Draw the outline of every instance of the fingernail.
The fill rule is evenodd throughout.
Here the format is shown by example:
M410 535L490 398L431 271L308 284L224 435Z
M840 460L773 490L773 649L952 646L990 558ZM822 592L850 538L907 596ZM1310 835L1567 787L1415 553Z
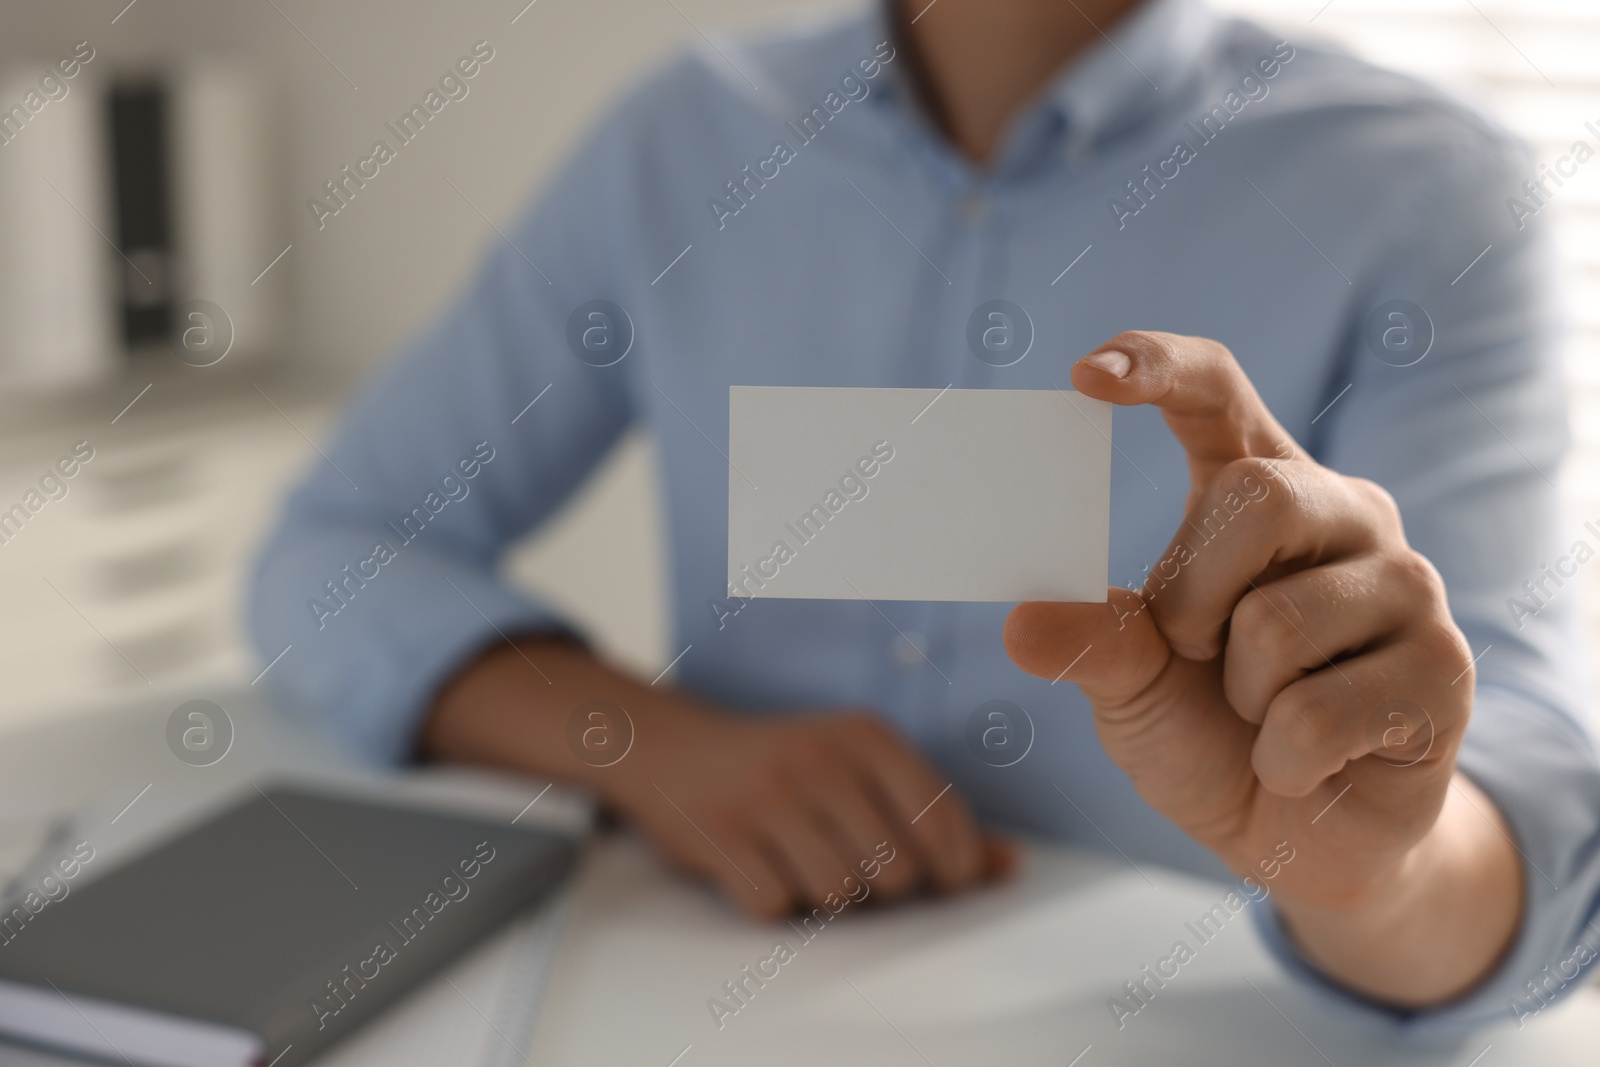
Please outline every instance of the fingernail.
M1131 358L1121 351L1109 350L1086 356L1082 362L1110 374L1114 377L1120 379L1125 378L1131 369Z

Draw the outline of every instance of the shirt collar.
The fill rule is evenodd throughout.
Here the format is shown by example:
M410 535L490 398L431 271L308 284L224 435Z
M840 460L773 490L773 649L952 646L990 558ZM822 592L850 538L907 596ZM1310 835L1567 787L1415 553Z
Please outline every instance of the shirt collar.
M1179 96L1179 87L1199 62L1216 18L1204 0L1147 0L1063 70L1015 120L995 165L1001 169L1015 165L1042 150L1041 140L1057 133L1064 137L1067 155L1076 156ZM896 40L893 0L878 0L873 21L876 40ZM884 98L903 97L914 108L917 102L902 70L896 70Z
M1130 14L1094 47L1065 69L1043 96L1047 105L1058 109L1064 119L1071 149L1081 150L1159 108L1165 100L1177 100L1180 86L1195 66L1209 38L1215 16L1202 0L1150 0Z

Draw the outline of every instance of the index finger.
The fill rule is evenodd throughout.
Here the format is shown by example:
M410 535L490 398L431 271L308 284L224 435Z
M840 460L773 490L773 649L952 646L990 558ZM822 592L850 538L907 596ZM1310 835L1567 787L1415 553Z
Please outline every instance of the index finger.
M1228 463L1245 458L1295 459L1300 453L1291 436L1276 421L1227 347L1212 339L1149 331L1128 331L1118 335L1077 362L1072 369L1072 383L1083 394L1123 406L1150 404L1160 409L1169 428L1187 453L1191 475L1191 498Z

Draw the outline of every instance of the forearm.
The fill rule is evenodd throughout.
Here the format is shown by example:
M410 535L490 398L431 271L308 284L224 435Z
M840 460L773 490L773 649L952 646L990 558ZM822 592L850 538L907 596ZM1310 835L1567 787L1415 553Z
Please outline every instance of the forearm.
M605 799L615 801L627 771L600 758L583 759L569 740L569 723L575 710L588 701L607 701L625 710L626 718L607 725L620 739L632 735L622 746L639 745L662 729L665 721L696 722L708 717L695 702L670 688L646 685L607 665L582 646L561 638L527 638L494 647L460 671L441 689L419 733L419 752L427 758L498 766L592 789Z
M1522 864L1508 827L1492 801L1464 776L1456 775L1434 827L1379 886L1349 909L1306 906L1286 897L1278 904L1288 932L1306 958L1329 978L1363 995L1401 1008L1420 1009L1445 1003L1467 993L1493 970L1513 941L1521 925L1525 891Z
M1008 850L988 848L964 803L900 738L869 713L855 711L747 717L727 712L667 686L645 684L605 665L581 646L559 639L530 638L492 648L461 669L440 691L419 734L419 749L427 757L499 766L589 788L638 828L678 865L713 882L749 913L771 919L799 907L823 906L868 878L883 899L895 899L928 884L942 890L958 889L1009 869L1014 858ZM596 730L604 744L585 743L584 732ZM608 702L602 710L583 707L593 701Z

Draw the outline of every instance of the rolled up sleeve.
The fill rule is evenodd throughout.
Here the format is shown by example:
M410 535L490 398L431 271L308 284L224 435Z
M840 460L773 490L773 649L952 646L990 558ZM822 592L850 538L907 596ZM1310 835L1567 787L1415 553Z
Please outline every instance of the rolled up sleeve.
M558 611L505 585L496 570L505 547L554 512L586 478L634 418L633 357L605 367L577 358L568 340L568 320L581 304L615 297L604 207L620 198L610 185L629 169L612 157L621 141L604 123L522 222L498 236L477 275L447 311L365 386L287 504L252 574L248 627L263 664L275 660L266 678L287 708L338 736L359 755L385 762L407 758L418 726L439 686L472 655L508 635L567 628Z

